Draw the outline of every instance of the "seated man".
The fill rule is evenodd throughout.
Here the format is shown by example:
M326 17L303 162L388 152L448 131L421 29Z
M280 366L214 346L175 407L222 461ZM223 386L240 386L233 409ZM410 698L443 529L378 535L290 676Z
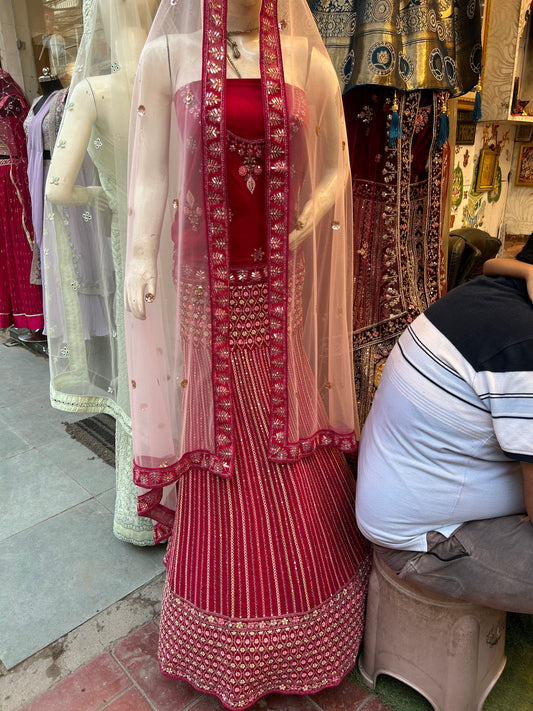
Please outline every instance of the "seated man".
M363 429L359 456L356 507L358 523L363 534L374 543L379 556L403 579L442 594L509 611L533 613L533 366L533 234L515 260L492 260L487 271L508 275L495 277L481 276L449 292L410 325L389 355L371 411Z

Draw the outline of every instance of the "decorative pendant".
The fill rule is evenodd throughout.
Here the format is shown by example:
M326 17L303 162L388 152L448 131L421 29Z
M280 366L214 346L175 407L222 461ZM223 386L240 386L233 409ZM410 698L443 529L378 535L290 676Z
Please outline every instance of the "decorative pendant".
M256 186L256 178L262 173L262 169L260 165L258 165L256 157L251 156L247 156L238 170L239 175L246 181L247 188L252 195Z

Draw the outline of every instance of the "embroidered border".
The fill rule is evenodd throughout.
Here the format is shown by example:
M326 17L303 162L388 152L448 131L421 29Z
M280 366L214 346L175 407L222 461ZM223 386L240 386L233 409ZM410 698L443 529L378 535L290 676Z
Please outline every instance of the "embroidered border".
M287 380L288 318L286 297L288 286L288 253L290 156L289 151L289 123L286 93L282 68L283 62L278 26L277 7L275 0L264 0L261 22L261 47L260 56L265 123L265 160L267 216L267 261L269 268L269 295L271 386L271 416L269 444L270 451L279 451L280 447L287 447L288 427L288 385Z
M212 470L219 475L231 475L234 460L233 421L231 402L231 380L229 334L230 323L229 312L229 254L227 196L225 178L225 96L226 56L224 51L226 36L226 3L219 0L212 0L204 3L204 32L203 65L205 69L202 80L202 144L204 171L204 197L206 221L208 261L210 285L212 336L212 378L216 456L212 463Z
M164 596L159 647L160 668L164 675L185 680L199 690L217 695L229 709L246 708L260 697L272 692L310 694L315 693L326 687L336 685L354 665L363 633L364 607L370 562L367 556L362 562L355 578L346 584L341 590L317 607L307 612L272 618L235 620L203 611L176 596L167 585Z

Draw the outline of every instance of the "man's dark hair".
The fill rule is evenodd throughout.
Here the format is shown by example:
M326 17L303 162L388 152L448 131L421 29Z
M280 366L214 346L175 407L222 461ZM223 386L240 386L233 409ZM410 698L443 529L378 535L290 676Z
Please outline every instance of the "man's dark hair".
M519 253L515 257L517 260L531 264L533 264L533 232L529 237L524 246Z

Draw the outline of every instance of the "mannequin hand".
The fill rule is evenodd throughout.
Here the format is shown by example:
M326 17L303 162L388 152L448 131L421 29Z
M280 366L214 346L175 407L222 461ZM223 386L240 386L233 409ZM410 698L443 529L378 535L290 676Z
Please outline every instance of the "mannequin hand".
M294 229L290 231L289 236L289 250L294 250L301 245L304 240L309 236L310 230L304 228L302 229Z
M85 188L87 195L87 204L91 205L98 209L103 209L110 208L104 191L102 187L98 186L90 186Z
M146 305L153 302L156 295L157 272L155 263L137 259L132 259L126 270L124 290L125 300L125 308L132 313L134 317L142 320L146 318Z

